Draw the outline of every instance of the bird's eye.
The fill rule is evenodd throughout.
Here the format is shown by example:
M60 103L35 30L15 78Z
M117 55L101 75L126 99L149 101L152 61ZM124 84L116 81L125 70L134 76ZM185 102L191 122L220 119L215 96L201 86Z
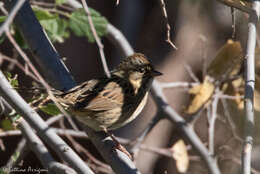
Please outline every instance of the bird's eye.
M144 73L145 72L145 68L141 68L140 67L139 72Z

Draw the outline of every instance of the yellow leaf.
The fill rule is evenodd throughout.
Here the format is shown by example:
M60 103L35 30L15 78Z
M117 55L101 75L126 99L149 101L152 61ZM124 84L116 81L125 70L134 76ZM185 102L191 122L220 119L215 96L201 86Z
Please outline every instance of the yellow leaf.
M216 56L209 66L207 70L207 75L208 75L216 80L222 80L227 78L239 72L243 59L242 50L241 46L239 42L235 42L231 40L228 40L226 44L219 50Z
M183 140L180 140L176 142L171 149L173 158L176 160L176 164L177 170L181 173L185 173L187 171L189 164L189 159L187 149L185 144Z
M195 95L195 96L191 102L191 103L188 108L186 112L189 114L193 114L197 112L200 108L204 106L208 100L209 100L213 93L215 88L214 84L210 82L210 79L207 75L203 83L198 86L200 87L194 87L197 89L193 90L191 89L192 92L195 92L196 90L196 93L191 93Z

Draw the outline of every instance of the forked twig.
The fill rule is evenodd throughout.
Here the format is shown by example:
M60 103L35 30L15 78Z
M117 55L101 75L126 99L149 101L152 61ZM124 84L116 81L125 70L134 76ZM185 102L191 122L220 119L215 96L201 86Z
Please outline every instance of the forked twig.
M166 25L167 33L166 42L168 42L173 48L177 50L177 48L173 43L171 40L171 34L170 36L171 26L170 28L167 12L165 7L165 3L164 0L160 0L161 6L163 13L164 19L165 17Z

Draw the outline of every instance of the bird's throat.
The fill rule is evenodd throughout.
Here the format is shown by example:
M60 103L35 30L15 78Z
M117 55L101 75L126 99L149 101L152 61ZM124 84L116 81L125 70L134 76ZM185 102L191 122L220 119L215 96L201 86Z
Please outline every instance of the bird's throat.
M137 94L139 89L140 89L140 88L142 84L142 79L137 79L133 80L135 79L131 79L129 80L131 84L133 87L135 94Z

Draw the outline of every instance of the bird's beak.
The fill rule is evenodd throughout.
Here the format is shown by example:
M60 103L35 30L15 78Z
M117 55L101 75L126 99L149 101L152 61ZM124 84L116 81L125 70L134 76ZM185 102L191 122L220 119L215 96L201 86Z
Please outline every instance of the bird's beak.
M151 75L154 76L159 76L164 75L160 72L155 70L152 70Z

